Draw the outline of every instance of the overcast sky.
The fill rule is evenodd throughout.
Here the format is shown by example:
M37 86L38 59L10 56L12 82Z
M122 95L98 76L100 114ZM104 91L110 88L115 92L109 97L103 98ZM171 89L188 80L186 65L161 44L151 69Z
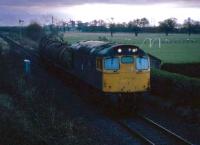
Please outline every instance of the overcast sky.
M138 18L147 17L150 21L152 25L156 25L158 22L171 17L176 17L180 23L185 19L189 17L196 20L200 21L200 0L84 0L86 1L80 0L25 0L0 0L0 25L18 25L19 18L20 19L24 20L26 25L32 21L37 21L42 24L46 24L51 22L51 16L55 16L55 21L61 20L68 21L71 19L75 20L90 21L96 19L102 19L109 22L111 17L113 17L115 22L127 22L134 19Z

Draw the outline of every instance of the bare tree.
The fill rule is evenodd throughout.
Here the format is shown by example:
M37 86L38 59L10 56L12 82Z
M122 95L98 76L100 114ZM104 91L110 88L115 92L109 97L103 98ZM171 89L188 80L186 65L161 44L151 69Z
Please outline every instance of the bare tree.
M149 25L149 20L148 19L144 17L145 18L140 19L140 25L141 27L145 27Z
M109 25L110 33L111 37L113 37L114 29L115 25L113 21L114 21L114 18L113 17L109 18L112 20L109 20L110 24Z
M134 32L135 36L137 37L140 30L140 26L141 22L140 19L136 19L132 21L131 20L128 24L128 27L131 32Z
M188 35L190 36L192 32L192 30L194 26L195 21L193 20L189 17L188 19L184 20L183 27L186 28Z
M42 26L41 26L36 22L32 22L28 27L27 25L26 31L26 35L31 39L35 41L41 40L40 39L43 35L44 34Z
M175 18L169 18L163 21L159 22L159 26L161 30L161 31L165 32L166 36L168 36L169 32L173 32L175 28L177 25L177 19Z

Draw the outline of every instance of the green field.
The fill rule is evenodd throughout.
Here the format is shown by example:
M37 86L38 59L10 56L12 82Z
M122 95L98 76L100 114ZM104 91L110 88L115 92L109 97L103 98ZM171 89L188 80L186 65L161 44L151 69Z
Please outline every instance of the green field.
M67 41L70 43L76 42L82 40L99 40L99 37L104 37L113 42L129 44L134 44L139 46L144 50L149 53L156 56L161 59L164 63L199 63L200 61L200 35L191 35L190 37L186 34L171 34L168 36L163 35L165 34L139 34L138 38L137 36L136 38L133 34L125 33L116 33L115 32L114 37L110 37L110 33L75 33L69 32L64 34L65 41ZM149 42L148 38L151 38L154 43L153 43L151 48L150 49ZM159 48L158 42L158 38L160 38L161 42L161 48ZM144 42L145 38L147 40Z

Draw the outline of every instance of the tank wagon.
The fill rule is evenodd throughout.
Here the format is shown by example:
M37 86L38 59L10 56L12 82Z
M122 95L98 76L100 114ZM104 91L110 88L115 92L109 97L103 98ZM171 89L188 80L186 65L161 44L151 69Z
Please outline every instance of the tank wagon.
M146 92L150 89L150 61L148 55L142 50L138 46L132 45L117 44L108 42L100 41L83 41L79 42L69 45L63 43L57 40L53 40L46 38L41 41L40 46L40 54L43 59L57 66L61 67L69 73L89 85L105 94L118 94L123 97L122 93L123 94L134 94Z

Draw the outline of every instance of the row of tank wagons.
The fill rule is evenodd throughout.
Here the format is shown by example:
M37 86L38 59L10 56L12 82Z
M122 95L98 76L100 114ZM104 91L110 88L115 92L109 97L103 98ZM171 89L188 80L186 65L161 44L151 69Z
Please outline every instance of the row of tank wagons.
M72 50L67 43L64 43L63 40L58 37L54 36L47 36L41 39L39 46L40 54L40 55L46 59L53 62L61 65L65 67L66 68L71 68L72 66L73 57Z

